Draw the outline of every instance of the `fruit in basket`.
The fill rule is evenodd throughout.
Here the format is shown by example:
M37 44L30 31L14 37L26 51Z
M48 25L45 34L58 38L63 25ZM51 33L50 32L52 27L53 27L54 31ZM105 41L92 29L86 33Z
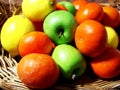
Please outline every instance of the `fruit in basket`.
M61 45L57 45L53 51L52 55L52 59L53 57L55 61L56 62L60 69L61 75L66 79L70 80L74 79L72 80L79 78L84 72L86 68L86 62L83 56L76 48L71 45L65 44L59 44Z
M54 61L52 57L48 55L44 54L31 53L33 54L29 54L23 57L18 64L17 68L17 72L20 80L27 86L31 88L38 89L43 89L51 87L57 80L59 76L59 69L57 65Z
M41 22L33 22L33 24L35 28L36 31L43 31L43 21Z
M113 28L117 28L120 24L120 17L119 13L117 9L111 6L105 6L104 8L103 6L104 15L103 16L102 23L107 26L111 26Z
M93 2L90 2L88 3L78 10L75 17L78 23L79 24L85 20L89 20L90 19L98 21L101 21L103 17L103 13L104 14L102 6L97 3Z
M82 7L88 3L88 1L86 0L73 0L72 3L77 11Z
M76 14L76 10L73 4L69 1L59 1L58 3L64 6L67 10L68 11L72 13L74 16Z
M83 54L90 57L95 57L99 55L103 52L104 52L105 46L106 48L107 40L107 33L105 29L104 24L103 26L100 22L93 20L86 20L82 22L77 28L75 32L75 43L78 50Z
M33 53L50 54L48 55L50 55L53 49L53 43L49 37L43 32L38 31L34 31L26 34L22 37L21 38L19 42L19 52L22 57L28 54Z
M22 3L22 10L23 14L29 18L33 21L37 22L38 21L43 21L46 16L51 12L55 10L56 6L56 0L23 0Z
M58 3L56 3L56 10L67 10L64 6Z
M13 57L20 54L19 53L18 47L20 38L27 33L28 33L35 30L34 26L30 20L26 17L22 15L15 15L7 19L5 23L3 25L1 32L1 43L3 48L10 53Z
M91 62L90 62L92 69L96 75L102 78L108 79L113 78L120 74L120 51L119 50L112 47L109 47L109 48L104 51L106 52L104 52L100 55L96 57L92 58Z
M56 43L54 44L59 44L68 43L72 42L72 41L74 37L74 33L76 29L77 25L77 23L74 17L70 12L63 10L57 10L59 11L55 11L49 14L45 19L43 25L44 31L51 39L52 40Z
M106 32L107 30L108 42L107 40L108 44L108 45L113 46L111 47L117 48L119 43L119 37L116 31L115 32L115 28L114 30L113 28L109 26L105 26Z

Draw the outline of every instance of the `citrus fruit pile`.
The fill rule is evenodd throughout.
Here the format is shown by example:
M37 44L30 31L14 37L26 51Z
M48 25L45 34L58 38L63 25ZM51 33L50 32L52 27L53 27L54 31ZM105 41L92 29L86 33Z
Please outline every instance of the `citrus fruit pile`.
M3 25L1 31L1 45L13 58L20 55L20 59L17 67L17 71L19 78L27 87L35 89L43 89L48 88L55 84L60 76L67 80L75 80L82 76L86 69L88 64L89 64L93 72L92 73L99 77L105 79L109 79L117 77L120 73L120 32L119 28L120 24L120 16L119 12L115 7L109 6L103 6L98 3L94 2L89 2L86 0L73 0L72 2L68 1L61 1L57 2L56 0L22 0L21 7L23 12L18 15L14 15L8 18Z

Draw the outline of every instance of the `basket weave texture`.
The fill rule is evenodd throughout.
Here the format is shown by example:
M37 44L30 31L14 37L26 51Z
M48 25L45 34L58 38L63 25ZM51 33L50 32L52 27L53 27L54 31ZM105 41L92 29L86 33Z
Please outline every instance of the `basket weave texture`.
M50 88L47 90L120 90L120 76L117 77L111 80L104 80L99 78L93 74L92 69L91 71L88 65L86 72L77 80L73 81L67 81L62 78L59 79L55 85L54 85ZM13 58L10 57L9 53L8 53L2 49L1 48L0 59L0 88L4 90L31 90L31 89L25 86L19 79L17 73L17 60L19 60L19 57ZM3 24L7 19L8 17L12 16L13 12L16 11L16 13L19 12L20 6L20 1L19 3L15 3L7 2L7 4L4 0L0 0L0 28L1 28ZM119 10L120 10L120 8L118 2L113 3L115 4L111 3L100 3L103 5L111 5L115 7Z

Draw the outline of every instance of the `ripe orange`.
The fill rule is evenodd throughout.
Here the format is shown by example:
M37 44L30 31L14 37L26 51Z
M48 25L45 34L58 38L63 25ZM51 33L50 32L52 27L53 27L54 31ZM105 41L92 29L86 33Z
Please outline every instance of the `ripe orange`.
M38 31L34 31L32 32L31 32L25 35L20 39L19 46L19 52L22 57L28 54L33 53L40 53L47 54L51 54L52 51L54 47L53 48L53 43L49 37L43 32Z
M107 26L112 26L110 27L117 28L119 25L120 17L119 13L117 9L111 6L105 6L104 8L103 6L104 15L103 16L102 23Z
M51 59L51 56L45 54L31 53L33 54L29 54L23 57L18 64L17 70L18 74L19 77L22 82L27 86L31 88L33 88L42 89L47 88L53 85L57 80L59 76L59 69L57 65L54 61L52 57Z
M86 4L88 3L87 0L75 0L73 1L72 2L72 3L77 11Z
M103 13L104 14L102 6L97 3L93 2L90 2L88 3L78 10L75 17L78 23L79 24L85 20L90 20L90 19L94 20L101 21L103 17Z
M92 59L90 63L93 70L96 75L102 78L108 79L113 78L120 74L120 51L112 47L109 47L109 48L105 50L106 51L97 57L93 58Z
M91 57L95 57L102 53L104 50L106 46L107 42L107 33L104 26L99 22L94 20L86 20L82 22L77 28L75 34L75 42L76 46L80 52L87 56Z

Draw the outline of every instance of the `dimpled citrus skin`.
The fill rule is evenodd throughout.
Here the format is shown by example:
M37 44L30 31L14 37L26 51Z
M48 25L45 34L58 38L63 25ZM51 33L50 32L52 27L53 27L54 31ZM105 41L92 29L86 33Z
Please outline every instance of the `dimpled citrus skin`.
M32 32L30 31L35 31L35 29L31 21L26 17L22 15L15 15L11 17L7 19L7 20L4 24L1 31L1 43L3 48L7 51L13 56L19 55L19 52L18 47L20 38L27 33Z
M53 45L51 39L43 32L38 31L35 31L31 32L25 35L20 39L19 46L19 52L21 56L22 57L28 54L33 53L49 54L51 54L51 53L53 49Z
M31 88L35 88L42 89L47 88L53 85L57 80L59 76L59 69L55 62L54 63L53 57L52 59L49 55L43 54L31 53L33 54L29 54L23 57L18 64L17 70L18 74L19 77L22 82L27 86Z
M78 50L85 55L91 57L95 57L99 55L103 52L104 52L105 46L106 48L107 40L107 33L104 26L100 23L98 21L92 20L86 20L82 22L77 28L75 34L75 43Z
M94 58L92 58L90 63L93 70L96 75L102 78L108 79L113 78L120 74L120 51L112 47L109 47L109 48L105 50L106 51L99 56Z
M120 25L120 17L119 13L117 9L111 6L107 6L103 7L104 14L101 22L105 25L108 26L110 26L115 29L116 28Z
M95 20L100 22L102 20L104 12L103 11L102 5L101 7L98 3L92 2L90 3L88 3L86 4L78 10L75 17L78 23L79 24L85 20Z

